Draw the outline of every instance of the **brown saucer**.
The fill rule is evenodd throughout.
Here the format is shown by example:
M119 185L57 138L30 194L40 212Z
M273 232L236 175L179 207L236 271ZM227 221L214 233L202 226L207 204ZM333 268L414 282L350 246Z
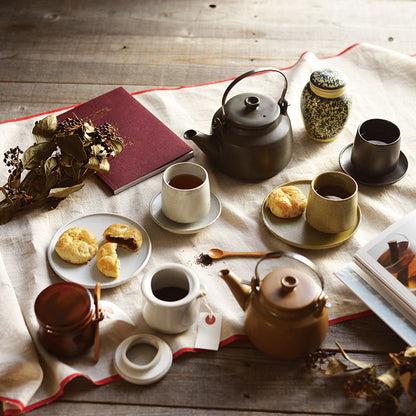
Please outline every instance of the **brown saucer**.
M405 174L407 170L408 166L408 162L406 157L401 151L400 153L399 160L397 164L395 169L391 172L387 174L380 177L375 178L361 173L356 170L353 165L351 161L351 155L353 144L349 144L340 152L339 159L339 163L341 168L343 172L351 176L359 183L364 185L373 186L384 186L392 184L400 180Z

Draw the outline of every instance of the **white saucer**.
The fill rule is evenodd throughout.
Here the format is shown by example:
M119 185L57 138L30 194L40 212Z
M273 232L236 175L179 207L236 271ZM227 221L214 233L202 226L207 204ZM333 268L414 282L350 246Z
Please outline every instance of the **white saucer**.
M128 281L137 275L145 266L150 258L151 250L151 241L145 229L140 225L131 219L114 213L95 213L97 214L86 215L73 220L58 229L52 238L48 249L47 256L50 264L55 273L64 280L81 284L89 289L93 289L97 283L100 283L102 289L118 286ZM72 227L78 227L85 228L95 233L100 246L104 241L102 235L105 229L110 225L115 223L124 223L135 227L141 232L143 241L141 247L137 252L133 252L123 249L117 250L121 265L119 278L115 279L104 276L97 268L95 258L86 263L81 265L71 264L66 262L59 257L55 250L56 243L60 235L66 230Z
M221 213L222 208L220 200L211 192L211 204L209 213L202 219L196 222L183 224L175 222L169 219L163 214L161 206L161 193L159 193L152 198L150 205L149 210L153 220L161 227L166 230L176 234L190 234L198 232L212 224L217 220Z
M156 382L166 375L172 364L172 352L168 344L158 337L148 334L140 334L127 337L117 348L115 353L114 362L115 369L122 378L131 383L144 385Z

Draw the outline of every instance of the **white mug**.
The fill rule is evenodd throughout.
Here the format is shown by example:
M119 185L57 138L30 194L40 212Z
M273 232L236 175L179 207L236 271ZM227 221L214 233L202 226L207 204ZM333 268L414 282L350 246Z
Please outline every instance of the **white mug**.
M194 323L199 315L200 305L199 298L203 295L198 277L192 270L185 266L173 263L169 263L153 269L142 278L141 289L145 300L143 308L143 317L148 326L163 333L171 334L175 334L183 332L190 328Z
M165 216L171 220L180 223L190 223L198 221L205 217L209 213L210 207L210 188L208 174L204 168L197 164L189 162L181 162L168 167L164 172L162 182L162 191L161 195L162 203L162 211Z

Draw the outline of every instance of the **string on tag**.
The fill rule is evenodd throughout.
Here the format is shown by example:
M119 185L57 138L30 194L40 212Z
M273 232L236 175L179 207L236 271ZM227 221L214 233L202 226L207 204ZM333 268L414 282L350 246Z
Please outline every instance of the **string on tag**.
M208 325L213 324L215 321L215 317L212 309L209 304L207 300L207 293L206 291L202 291L201 293L201 297L203 300L205 305L208 310L208 315L205 320Z

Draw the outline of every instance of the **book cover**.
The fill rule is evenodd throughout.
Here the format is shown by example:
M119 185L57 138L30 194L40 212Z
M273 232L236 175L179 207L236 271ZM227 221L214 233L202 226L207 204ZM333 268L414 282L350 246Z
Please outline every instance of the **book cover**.
M62 121L68 117L73 118L74 114L86 121L91 120L95 127L107 122L118 128L120 136L124 138L124 150L115 158L110 161L110 172L98 175L114 194L118 193L162 171L171 164L191 158L193 154L192 148L187 144L161 121L122 87L119 87L63 113L58 116L58 121Z

